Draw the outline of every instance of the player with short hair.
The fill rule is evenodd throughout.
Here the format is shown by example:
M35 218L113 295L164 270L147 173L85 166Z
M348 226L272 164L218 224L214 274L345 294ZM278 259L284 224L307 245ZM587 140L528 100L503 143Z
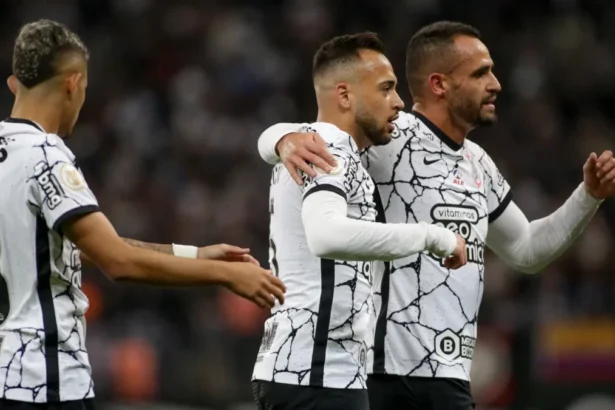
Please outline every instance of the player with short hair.
M362 152L362 161L375 182L377 203L388 223L423 222L442 225L460 234L466 239L468 264L454 273L441 263L441 258L427 252L395 260L385 265L384 271L376 273L375 303L377 316L374 326L374 348L370 358L368 388L371 410L468 410L474 405L470 389L470 368L476 337L477 318L484 285L484 247L488 247L513 268L530 274L540 271L562 254L581 233L596 211L603 199L615 193L615 160L609 150L599 157L592 153L583 168L584 180L561 207L549 216L530 222L512 200L510 187L486 152L465 136L475 127L496 123L495 101L501 87L493 72L493 61L476 28L461 23L442 21L423 27L411 39L407 48L406 76L414 102L412 113L400 112L390 144L372 147ZM298 180L297 168L312 175L308 161L328 172L335 163L318 134L302 132L300 124L277 124L265 131L258 142L262 158L271 164L279 162L278 151L289 172Z
M253 382L255 398L261 410L343 409L352 410L368 409L366 386L366 365L372 337L369 324L372 313L372 260L390 260L407 256L426 250L445 258L448 266L455 269L465 263L465 245L461 237L446 229L425 223L411 224L384 224L375 222L377 212L373 200L374 184L361 163L359 152L369 146L379 146L391 140L394 121L403 105L396 91L397 80L380 40L372 32L337 37L323 44L314 56L313 79L318 106L317 122L302 127L306 132L319 132L337 161L337 167L328 174L315 169L314 176L303 175L300 189L281 163L272 172L270 195L270 265L287 286L288 290L285 306L275 306L265 325L265 331L254 369Z
M198 249L179 245L155 245L129 240L130 244L122 240L99 208L96 199L76 165L74 156L61 137L69 137L86 97L88 50L78 36L60 23L42 19L22 26L15 42L12 74L8 80L9 87L16 97L11 116L0 123L0 184L3 188L0 194L0 251L0 408L4 410L51 409L88 409L93 407L94 388L85 342L85 314L89 303L81 288L81 253L113 279L166 286L222 285L262 306L273 305L273 295L282 303L284 288L279 279L254 264L194 259L200 257L256 262L243 249L225 245Z

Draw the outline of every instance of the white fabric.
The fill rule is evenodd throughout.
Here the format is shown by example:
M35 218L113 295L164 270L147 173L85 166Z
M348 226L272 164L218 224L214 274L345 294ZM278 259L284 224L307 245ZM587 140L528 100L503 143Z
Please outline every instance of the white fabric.
M24 120L8 119L0 123L0 186L4 187L0 194L0 281L6 282L6 288L0 285L0 306L10 303L7 316L4 308L0 318L0 399L40 403L51 401L69 401L95 397L87 348L85 314L90 304L81 287L82 280L80 250L61 233L63 223L74 218L98 211L98 202L75 163L75 157L58 135L48 134L35 123Z
M302 210L302 218L308 245L311 252L322 258L346 260L381 260L388 261L408 256L423 251L431 252L441 257L446 257L451 255L455 249L457 241L454 233L450 230L423 222L416 224L385 224L351 219L347 217L347 203L343 197L335 193L323 190L315 193L304 199Z
M272 165L277 164L280 160L276 151L276 145L283 137L291 133L299 132L301 128L306 124L286 123L279 123L270 127L261 134L258 141L258 148L261 158L266 162Z
M525 273L536 273L543 269L560 256L578 237L583 231L599 207L602 201L593 198L587 191L582 182L562 206L549 216L530 222L516 204L512 203L508 206L501 216L490 225L487 240L487 246L493 250L501 259L514 268Z

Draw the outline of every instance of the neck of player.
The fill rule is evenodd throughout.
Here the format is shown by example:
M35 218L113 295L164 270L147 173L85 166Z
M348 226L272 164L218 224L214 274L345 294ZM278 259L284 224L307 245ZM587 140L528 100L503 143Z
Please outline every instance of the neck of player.
M324 111L319 110L318 114L317 121L331 124L336 126L341 130L349 134L355 142L359 151L360 151L368 147L371 143L357 123L355 117L350 112L346 115L337 113L332 114Z
M11 117L29 120L34 122L41 126L45 132L56 134L59 132L61 113L59 108L61 104L53 94L43 95L33 90L27 93L19 93L16 97L11 113Z
M453 141L461 145L463 144L467 135L473 128L466 124L461 124L447 111L438 106L428 106L420 102L417 102L413 105L412 110L421 114L428 119Z

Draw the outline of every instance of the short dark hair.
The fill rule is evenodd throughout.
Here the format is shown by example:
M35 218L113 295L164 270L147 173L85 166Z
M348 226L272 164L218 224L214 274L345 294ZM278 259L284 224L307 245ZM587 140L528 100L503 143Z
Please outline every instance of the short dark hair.
M361 50L372 50L384 54L384 45L376 33L370 32L365 32L354 34L337 36L321 45L315 54L313 61L313 76L315 77L325 71L336 65L359 59Z
M53 77L57 72L59 60L68 53L79 53L88 61L89 53L86 47L79 37L64 25L54 21L43 19L35 22L31 22L22 26L15 41L13 56L13 73L24 86L31 88Z
M455 37L460 36L467 36L480 39L480 32L475 28L471 26L460 22L444 21L439 21L423 27L413 35L408 44L406 50L406 75L410 91L414 95L417 90L424 79L419 78L426 64L436 61L445 61L447 52L449 52L454 44Z

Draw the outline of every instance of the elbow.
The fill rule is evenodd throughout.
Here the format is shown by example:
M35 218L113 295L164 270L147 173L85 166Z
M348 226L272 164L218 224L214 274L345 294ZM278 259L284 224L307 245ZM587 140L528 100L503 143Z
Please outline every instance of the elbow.
M318 233L313 233L307 236L308 247L311 253L319 258L328 259L335 259L341 252L340 244L333 233L323 232Z
M118 261L108 265L103 268L102 269L105 274L111 281L116 282L127 282L131 280L131 274L130 276L131 269L127 265L127 263L123 263Z
M99 265L99 267L112 282L134 282L137 271L136 266L131 257L129 252L117 252L114 256L107 261Z

